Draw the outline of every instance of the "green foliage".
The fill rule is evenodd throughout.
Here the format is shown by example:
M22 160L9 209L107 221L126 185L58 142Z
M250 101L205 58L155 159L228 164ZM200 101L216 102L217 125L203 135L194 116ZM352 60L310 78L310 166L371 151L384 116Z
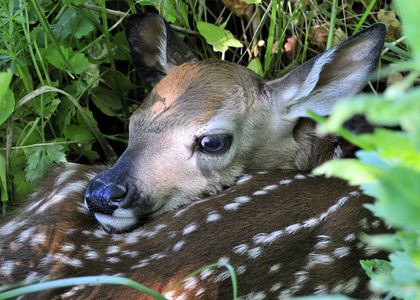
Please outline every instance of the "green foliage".
M203 22L197 22L197 28L201 35L205 38L207 43L213 46L214 51L221 52L223 53L227 51L229 47L241 47L243 46L241 42L235 38L233 36L231 32L227 30L223 29L223 26L217 26L209 23Z
M337 176L348 180L353 184L361 184L366 194L376 197L375 203L366 207L398 230L394 235L363 237L366 241L387 250L394 251L389 257L389 262L376 260L360 262L372 280L372 286L378 290L403 299L419 299L420 295L420 143L420 87L412 87L414 81L420 73L420 43L418 38L420 25L420 6L413 7L408 0L397 1L404 27L411 50L414 63L410 65L411 73L402 81L391 86L381 95L360 95L353 99L343 102L336 106L330 118L319 127L320 132L343 132L340 125L352 115L364 113L369 121L380 126L400 126L401 132L383 128L377 128L374 133L355 136L348 132L344 133L353 142L363 149L357 153L358 160L332 161L318 168L315 173L325 173L329 176Z
M12 74L9 72L4 72L0 73L0 83L1 81L0 88L0 124L1 124L12 114L14 107L15 102L13 92L9 89L9 85L12 79Z

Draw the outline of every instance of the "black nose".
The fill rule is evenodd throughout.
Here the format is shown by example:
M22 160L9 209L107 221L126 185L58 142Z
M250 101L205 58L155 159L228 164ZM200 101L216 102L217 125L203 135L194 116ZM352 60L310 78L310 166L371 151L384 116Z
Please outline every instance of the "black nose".
M94 178L89 184L86 189L85 196L85 202L89 210L89 211L108 215L112 215L114 211L118 208L118 204L124 200L127 193L127 188L123 185L112 183L105 183L98 178Z

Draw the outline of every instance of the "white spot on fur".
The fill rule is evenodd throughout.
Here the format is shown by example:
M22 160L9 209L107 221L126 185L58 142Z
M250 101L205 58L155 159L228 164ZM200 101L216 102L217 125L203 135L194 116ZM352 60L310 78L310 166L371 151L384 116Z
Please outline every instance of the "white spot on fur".
M304 175L298 174L293 178L298 179L304 179L307 177Z
M288 234L295 234L302 226L302 225L298 223L299 224L294 224L287 227L286 226L285 232Z
M248 253L248 257L252 259L254 259L261 255L262 250L261 247L256 247L254 248L249 250Z
M31 238L35 233L36 229L36 226L33 226L21 232L18 237L17 242L21 242L19 243L25 242Z
M319 285L315 287L314 292L315 295L324 295L328 293L328 289L327 286L323 285Z
M275 231L268 234L266 233L260 233L254 236L253 239L254 243L259 244L269 244L273 242L280 236L285 232L282 230L278 230L280 231Z
M109 235L106 232L101 229L96 229L93 233L93 235L97 238L103 238Z
M45 199L40 199L42 200L39 200L36 202L32 204L27 206L25 210L25 212L29 212L31 211L40 205L44 200Z
M153 260L157 260L165 257L167 256L164 254L158 253L156 253L152 255L149 257Z
M350 253L350 248L348 247L339 247L334 250L332 254L334 254L332 255L338 258L342 258L349 255Z
M379 250L378 248L372 245L366 244L368 245L365 245L364 251L367 256L372 256L376 254L376 253L380 251Z
M241 275L245 273L246 271L246 266L242 265L240 266L239 266L236 268L235 269L237 275Z
M250 197L246 196L239 196L241 197L237 197L233 200L237 203L240 203L241 204L249 202L251 199Z
M260 291L261 292L253 292L249 293L242 298L245 300L262 300L266 298L266 296L264 292Z
M132 258L137 257L139 255L138 251L123 251L122 250L121 255L128 256Z
M184 241L180 241L176 243L173 247L173 251L176 252L180 250L185 243Z
M237 185L242 184L246 182L252 178L253 176L251 175L245 174L243 175L238 179L236 183Z
M366 218L364 218L360 220L359 223L359 224L363 230L369 230L370 226L369 225L368 219Z
M10 260L4 261L0 269L0 274L4 275L5 276L9 276L11 275L13 271L15 266L15 262Z
M340 145L338 145L334 150L333 160L334 159L340 159L342 156L343 151L342 150Z
M117 257L108 257L106 261L110 263L116 263L120 262L120 259Z
M307 228L313 227L317 226L320 222L320 220L315 218L310 219L303 222L303 226Z
M74 251L76 247L75 246L74 244L71 244L67 242L65 242L65 243L61 248L62 251L65 252Z
M229 204L228 204L224 206L224 210L229 211L233 211L238 209L240 205L239 203L231 203Z
M78 171L75 169L70 169L65 171L64 171L60 173L56 180L57 185L62 185L63 183L64 182L68 180L68 178L75 174Z
M194 222L190 224L185 227L183 231L183 235L185 235L189 234L197 229L197 226Z
M272 266L271 266L269 270L269 273L273 273L279 271L281 267L281 264L276 264Z
M90 251L86 252L85 257L87 259L91 259L95 260L99 258L99 256L97 252L92 250L93 251Z
M279 185L286 185L290 184L293 180L289 179L287 180L281 180L279 183Z
M233 248L233 252L237 254L242 255L246 253L248 251L249 247L249 246L245 244L240 244L242 245L239 245Z
M42 233L38 233L33 236L30 242L31 245L40 245L45 243L47 239L47 237L45 233L43 231Z
M262 189L265 191L272 191L278 189L278 185L268 185L270 186L266 186Z
M178 217L182 215L183 213L187 211L189 207L185 207L187 208L179 209L174 215L174 217Z
M356 238L356 237L355 233L352 233L350 234L344 238L344 241L349 242L353 242Z
M215 280L216 282L220 282L225 280L229 278L230 278L231 275L229 271L224 271L220 273Z
M18 222L15 220L11 220L3 226L2 226L0 231L0 235L5 236L11 234L17 230L21 229L22 227L26 225L27 221L25 220Z
M85 288L88 285L81 285L73 287L69 290L69 291L62 294L61 297L62 299L73 298L77 292Z
M116 246L109 246L106 251L106 254L110 255L111 254L115 254L120 252L120 247Z
M184 289L189 290L194 289L196 288L198 284L198 280L195 276L189 278L184 281Z
M207 278L211 275L213 274L214 270L215 269L206 269L202 271L201 270L200 276L201 280L205 280Z
M320 265L327 265L331 264L334 260L330 255L314 253L310 253L309 256L309 263L307 267L307 269L309 269L315 266Z
M280 294L278 298L279 299L288 299L292 297L293 296L291 290L289 289L284 289Z
M219 214L213 211L214 212L210 212L207 217L206 222L208 223L216 221L222 218L223 217Z
M283 283L277 283L273 284L270 288L269 291L273 293L277 291L281 288L282 284Z
M259 190L261 191L257 191L252 194L255 196L256 196L268 194L268 192L263 190Z
M227 257L221 257L218 261L219 264L229 264L230 259Z

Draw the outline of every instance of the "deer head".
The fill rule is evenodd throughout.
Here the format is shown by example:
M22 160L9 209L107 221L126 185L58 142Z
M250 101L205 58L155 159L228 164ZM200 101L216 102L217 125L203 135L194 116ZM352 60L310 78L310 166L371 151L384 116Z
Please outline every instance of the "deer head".
M322 144L328 140L315 137L312 123L307 120L307 108L321 115L328 115L336 102L355 94L362 89L371 73L375 70L384 41L385 25L377 24L349 38L322 54L308 61L282 78L267 82L254 72L244 67L224 61L198 61L162 18L154 14L129 16L126 24L127 34L133 60L137 68L154 89L130 118L129 139L128 148L112 168L101 173L91 181L86 190L85 201L88 208L107 231L120 232L131 230L143 222L208 194L212 194L233 183L243 170L255 168L309 170L326 160L334 158L337 148L326 151Z

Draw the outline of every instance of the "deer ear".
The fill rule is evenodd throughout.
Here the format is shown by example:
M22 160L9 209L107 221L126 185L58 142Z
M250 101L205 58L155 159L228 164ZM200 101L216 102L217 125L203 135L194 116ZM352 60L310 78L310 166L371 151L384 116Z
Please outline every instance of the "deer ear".
M142 76L148 86L152 88L175 67L184 63L193 62L198 60L197 58L183 41L180 40L177 35L167 22L162 17L157 14L151 13L131 15L127 18L126 25L126 35L130 48L131 56L136 67Z
M329 115L334 104L340 100L355 95L365 86L371 73L376 69L384 43L387 28L382 24L376 24L350 37L323 53L305 63L281 78L267 83L266 91L277 110L289 119L294 119L307 116L306 110L309 109L320 115Z

